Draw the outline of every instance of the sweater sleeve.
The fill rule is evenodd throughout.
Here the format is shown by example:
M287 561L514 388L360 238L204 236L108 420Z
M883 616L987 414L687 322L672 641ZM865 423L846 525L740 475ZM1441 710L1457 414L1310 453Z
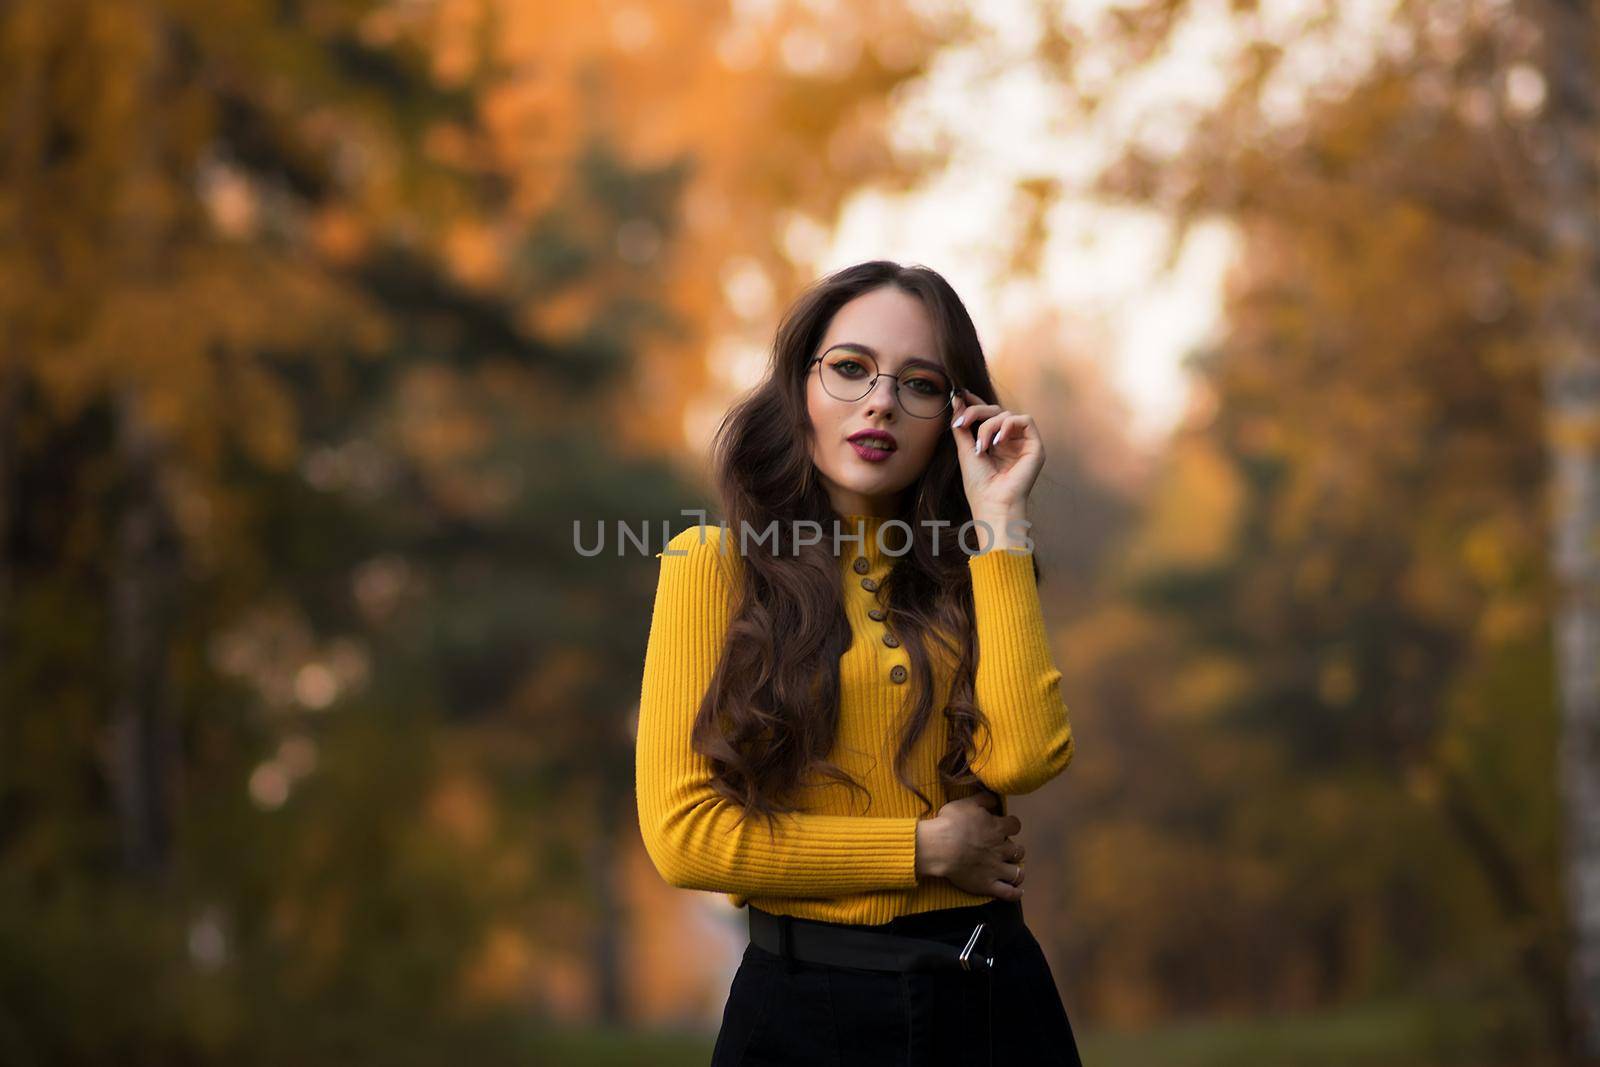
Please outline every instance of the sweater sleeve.
M975 731L972 770L986 786L1000 794L1026 794L1034 791L1063 771L1073 758L1075 746L1069 715L1060 693L1061 672L1057 669L1045 626L1031 552L999 549L968 556L979 654L975 674L975 700L990 724Z
M721 547L722 527L697 526L672 537L662 558L644 666L636 747L636 793L641 834L649 857L666 881L675 887L750 896L829 897L864 891L916 887L916 850L917 816L881 817L800 812L780 814L770 831L766 819L754 816L739 820L740 808L710 788L710 759L691 748L691 728L718 661L732 609L731 552Z

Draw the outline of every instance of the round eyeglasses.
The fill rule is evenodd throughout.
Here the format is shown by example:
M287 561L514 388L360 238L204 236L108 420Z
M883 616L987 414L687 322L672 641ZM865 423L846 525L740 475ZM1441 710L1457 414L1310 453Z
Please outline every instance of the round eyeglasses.
M893 392L902 409L910 416L927 419L937 417L952 407L955 390L947 376L933 367L914 365L895 375L888 375L894 383ZM820 364L818 372L823 388L831 396L844 402L856 402L868 396L882 374L871 357L844 350L813 357L811 364Z

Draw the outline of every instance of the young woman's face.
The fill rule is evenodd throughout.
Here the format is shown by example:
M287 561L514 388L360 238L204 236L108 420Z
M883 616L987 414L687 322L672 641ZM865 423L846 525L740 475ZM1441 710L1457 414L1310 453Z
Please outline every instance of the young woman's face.
M950 409L926 418L909 414L904 405L921 403L930 411L948 400L950 377L937 353L933 326L920 299L887 285L858 296L836 311L814 356L823 358L808 369L806 401L814 432L813 460L837 513L890 516L896 512L899 495L923 473L941 436L949 431ZM890 435L892 448L870 449L849 440L864 430ZM856 400L839 398L865 389L867 380L880 371L868 394ZM902 376L898 402L895 395L895 375Z

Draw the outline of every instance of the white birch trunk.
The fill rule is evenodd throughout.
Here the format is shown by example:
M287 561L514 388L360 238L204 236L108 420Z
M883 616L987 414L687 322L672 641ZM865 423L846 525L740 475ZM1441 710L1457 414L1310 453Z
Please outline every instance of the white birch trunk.
M1594 57L1600 23L1592 0L1545 0L1534 8L1541 30L1547 106L1540 132L1550 149L1540 168L1549 246L1555 268L1542 315L1547 445L1550 459L1553 574L1556 585L1555 658L1562 723L1559 758L1566 834L1566 889L1571 934L1570 989L1577 1057L1600 1061L1600 182L1597 178L1597 120L1600 116L1600 89Z

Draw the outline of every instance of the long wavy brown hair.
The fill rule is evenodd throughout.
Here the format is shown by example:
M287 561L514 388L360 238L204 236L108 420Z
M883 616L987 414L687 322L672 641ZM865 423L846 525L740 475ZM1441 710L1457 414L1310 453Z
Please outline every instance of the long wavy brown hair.
M961 300L943 276L926 267L876 259L842 269L814 283L787 309L778 328L765 378L726 414L715 434L711 451L732 554L739 551L740 577L723 650L694 722L692 746L711 760L714 790L771 823L777 813L799 810L786 799L812 772L865 793L870 811L871 793L829 758L839 718L840 658L852 643L832 536L835 513L812 460L813 431L806 402L808 366L836 310L859 295L890 284L921 300L930 318L942 357L955 385L998 404L976 331ZM913 531L912 545L896 559L884 585L888 626L910 656L913 706L900 737L894 763L897 777L932 811L933 802L907 775L907 760L935 711L932 648L936 647L957 664L948 700L940 710L947 742L938 770L948 796L966 795L982 785L970 769L976 726L987 723L973 698L977 653L967 556L957 541L961 526L972 518L952 437L945 433L920 478L900 497L907 505L899 516ZM806 519L821 525L822 542L805 545L791 535ZM776 540L756 541L767 530L777 530Z

